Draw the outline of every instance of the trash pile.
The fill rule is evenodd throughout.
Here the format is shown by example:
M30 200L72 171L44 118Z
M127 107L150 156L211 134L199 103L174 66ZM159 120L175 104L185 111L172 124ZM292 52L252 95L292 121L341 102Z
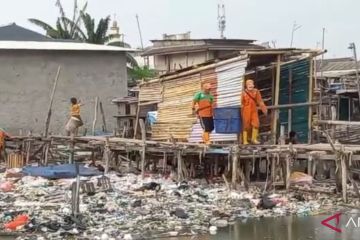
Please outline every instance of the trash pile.
M274 217L295 214L304 215L317 213L322 209L336 204L326 196L319 194L315 197L296 193L282 194L263 194L259 188L251 188L249 192L241 191L230 191L221 183L208 184L205 180L194 180L177 183L169 178L165 178L159 175L149 175L143 181L139 175L129 174L124 175L116 174L108 174L112 188L101 188L101 176L81 177L82 184L79 209L81 213L77 216L73 216L71 206L71 187L76 179L67 179L49 180L41 177L23 176L17 171L11 170L0 175L0 217L1 231L19 232L23 235L17 239L65 239L71 235L79 239L97 239L101 240L112 239L146 239L175 236L182 236L202 234L216 234L218 229L233 224L239 219L254 217Z

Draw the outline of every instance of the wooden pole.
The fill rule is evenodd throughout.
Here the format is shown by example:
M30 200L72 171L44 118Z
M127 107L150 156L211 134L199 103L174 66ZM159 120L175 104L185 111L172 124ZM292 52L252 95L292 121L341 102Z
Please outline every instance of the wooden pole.
M72 134L71 137L70 145L69 150L70 151L69 156L69 163L72 164L74 163L74 153L75 145L74 134Z
M110 154L110 146L109 137L106 137L105 140L104 156L105 160L105 174L107 174L109 170Z
M292 104L292 82L293 78L292 69L289 69L289 88L288 92L289 96L289 104ZM292 129L292 108L289 108L288 111L288 131L289 133Z
M46 120L45 129L45 139L48 135L48 132L51 118L52 110L52 106L55 93L61 69L61 66L59 66L58 69L54 82L52 91L49 104L48 112Z
M347 173L347 169L346 158L345 157L341 157L341 180L342 190L343 200L346 204L347 200L347 180L348 178Z
M313 63L314 61L311 55L309 62L310 60L310 64L309 81L308 100L309 103L312 102L313 96L313 81L314 74ZM309 106L308 111L308 143L311 144L312 140L312 116L313 118L312 110L312 106Z
M92 133L94 137L95 135L95 129L97 120L97 116L98 104L99 99L97 96L95 99L94 114L94 118L92 126Z
M136 139L137 132L139 121L139 117L140 109L141 105L140 107L140 101L138 98L137 110L135 123L134 136L133 138Z
M142 139L141 162L141 170L142 178L144 178L145 170L145 166L146 148L146 135L145 124L142 118L141 120L140 118L139 123L141 129Z
M236 184L238 177L238 170L237 172L238 166L238 160L239 148L238 146L234 146L232 149L232 188L235 189L236 189Z
M291 161L290 154L285 160L285 175L284 177L285 181L286 191L289 191L290 187L290 176L291 172L290 165L290 159Z
M105 132L107 132L106 120L104 111L102 102L100 101L99 105L100 107L100 112L102 116L102 120L103 124L102 130Z
M281 65L281 57L280 53L277 57L276 75L275 84L275 90L274 105L277 106L279 105L279 99L280 83ZM277 126L279 111L278 109L275 109L273 113L272 132L273 143L276 144Z
M178 177L178 181L180 182L184 180L184 178L182 168L183 168L182 163L183 162L182 159L182 154L180 150L177 150L177 165Z
M30 161L30 154L32 142L31 138L28 142L27 140L26 153L26 165L28 165Z

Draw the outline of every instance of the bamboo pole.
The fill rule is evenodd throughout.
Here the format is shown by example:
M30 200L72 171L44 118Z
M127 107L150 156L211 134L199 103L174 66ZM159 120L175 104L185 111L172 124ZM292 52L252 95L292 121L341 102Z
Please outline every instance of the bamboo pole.
M139 117L141 105L140 106L140 101L138 98L137 109L136 118L135 122L134 137L132 138L136 139L137 131L138 131Z
M110 146L109 137L106 137L105 140L104 156L105 164L105 174L107 174L109 170L110 158Z
M313 80L314 74L313 63L314 61L312 57L311 57L309 61L310 61L310 65L309 80L308 101L308 102L312 102L313 96ZM312 116L313 118L312 110L312 106L310 105L308 109L308 143L311 144L312 142Z
M290 156L285 159L285 177L284 175L286 190L289 191L290 187L290 175L291 171L290 166Z
M94 113L94 118L92 126L92 133L94 137L95 135L95 130L97 119L98 105L99 97L97 97L95 98Z
M52 91L49 104L48 112L46 120L45 129L45 137L49 136L48 135L48 132L50 124L51 117L52 111L52 109L53 101L59 77L61 69L61 66L59 66L57 72L54 82Z
M347 178L348 180L347 173L347 168L346 159L347 158L343 157L341 159L341 180L342 190L343 200L346 204L347 200Z
M279 105L279 99L280 85L280 81L281 67L280 69L281 63L281 56L280 53L277 57L276 73L275 86L275 90L274 105L277 106ZM276 144L277 126L279 112L278 109L274 109L276 110L273 112L272 132L273 143Z
M100 111L102 118L103 126L102 130L105 132L107 132L106 120L104 111L102 102L100 101L99 105L100 109Z
M182 158L182 154L180 150L177 150L177 167L178 177L178 181L180 182L184 180L183 170L182 167L183 169L182 162L183 164Z
M315 122L319 124L337 125L343 125L356 126L360 126L360 121L345 121L329 120L319 120Z
M142 118L141 120L140 118L139 123L141 129L142 143L141 158L141 170L142 178L144 179L145 170L145 166L146 148L146 135L145 124Z
M238 160L239 148L238 146L234 146L232 149L232 188L235 189L236 189L236 184L238 177L237 171L238 165Z

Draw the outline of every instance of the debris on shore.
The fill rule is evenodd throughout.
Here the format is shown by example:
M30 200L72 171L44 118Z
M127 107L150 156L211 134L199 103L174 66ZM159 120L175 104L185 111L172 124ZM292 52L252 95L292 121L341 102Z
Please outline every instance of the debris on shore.
M259 188L251 187L249 191L229 191L223 183L215 183L209 184L204 180L198 179L177 183L170 179L157 175L152 175L142 180L141 176L130 174L125 175L115 174L108 174L112 187L110 191L104 191L99 188L91 192L82 192L80 196L80 211L81 215L74 219L71 214L71 184L76 180L72 179L49 180L44 178L27 176L10 178L5 178L6 173L2 173L0 183L13 184L13 188L6 188L0 196L0 206L2 210L0 217L0 221L2 228L19 215L26 215L30 220L15 229L25 236L41 236L47 239L63 239L67 236L75 236L79 239L147 239L159 237L182 236L202 234L216 234L217 229L233 224L240 219L294 215L310 215L317 214L322 210L336 206L336 198L329 199L327 195L322 194L308 195L295 193L263 194ZM81 177L82 181L92 182L96 186L99 176L94 177ZM22 237L18 239L34 239L30 237ZM8 229L3 229L3 231L15 231Z

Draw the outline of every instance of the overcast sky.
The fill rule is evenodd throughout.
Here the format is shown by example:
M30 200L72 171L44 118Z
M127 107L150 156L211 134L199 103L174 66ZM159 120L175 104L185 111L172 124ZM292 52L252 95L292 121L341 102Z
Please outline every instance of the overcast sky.
M360 50L360 14L358 14L360 7L360 0L355 0L223 0L226 6L227 23L225 34L227 38L236 38L255 39L261 42L276 41L276 47L290 47L291 31L294 21L302 27L295 32L294 41L294 47L314 48L321 46L322 28L326 27L325 46L328 51L327 57L337 57L350 56L351 52L347 49L349 42L355 42ZM88 12L97 19L104 16L116 14L121 30L125 35L125 40L134 47L140 46L140 42L137 27L135 15L139 15L145 46L150 45L149 39L160 39L163 33L177 33L191 31L192 38L214 38L219 37L217 25L217 5L221 0L89 0ZM55 7L55 0L2 0L0 23L5 24L15 22L19 25L41 32L41 30L27 21L28 18L38 18L54 25L59 10ZM63 4L70 17L71 15L73 0L62 0Z

